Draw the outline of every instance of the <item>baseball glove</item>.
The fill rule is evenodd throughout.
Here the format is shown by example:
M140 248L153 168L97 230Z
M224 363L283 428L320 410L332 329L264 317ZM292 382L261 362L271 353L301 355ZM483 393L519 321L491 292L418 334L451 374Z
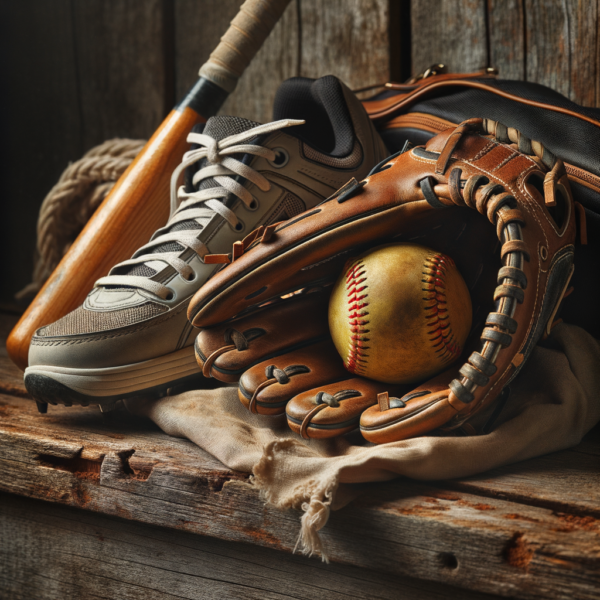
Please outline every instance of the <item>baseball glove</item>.
M438 428L456 428L496 400L520 370L539 339L550 330L573 271L576 219L583 213L575 208L563 163L540 144L529 139L516 130L488 120L472 119L431 139L426 146L407 149L378 164L363 182L352 181L321 205L286 222L259 229L234 246L227 265L198 292L189 306L188 317L201 330L196 340L196 355L205 375L231 382L239 379L239 398L254 413L273 415L286 412L290 428L306 437L327 437L341 434L358 427L369 442L384 443L421 435ZM460 359L441 374L412 388L374 382L346 370L332 343L327 324L327 305L331 287L348 262L365 250L392 241L409 241L428 246L453 258L470 291L473 308L473 327Z
M448 73L443 65L437 64L407 83L391 83L370 98L363 100L363 104L391 153L399 151L407 140L416 146L423 145L432 137L466 119L476 117L494 120L516 129L529 138L538 141L548 150L563 160L574 200L581 204L587 216L587 244L577 248L577 267L570 284L577 291L567 298L561 308L561 316L571 324L580 326L596 338L600 338L600 313L588 311L589 299L600 296L600 278L589 276L596 271L600 254L600 125L600 108L580 106L554 90L534 82L498 79L493 69L486 69L477 73L461 74Z

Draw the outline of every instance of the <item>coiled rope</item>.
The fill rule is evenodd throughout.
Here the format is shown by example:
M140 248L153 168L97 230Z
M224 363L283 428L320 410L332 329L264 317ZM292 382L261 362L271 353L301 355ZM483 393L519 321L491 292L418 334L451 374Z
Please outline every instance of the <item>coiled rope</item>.
M145 145L146 141L116 138L107 141L91 149L79 160L70 164L44 199L40 209L37 226L37 246L35 263L32 277L33 281L15 295L17 300L29 299L39 291L97 208L111 190L116 182Z

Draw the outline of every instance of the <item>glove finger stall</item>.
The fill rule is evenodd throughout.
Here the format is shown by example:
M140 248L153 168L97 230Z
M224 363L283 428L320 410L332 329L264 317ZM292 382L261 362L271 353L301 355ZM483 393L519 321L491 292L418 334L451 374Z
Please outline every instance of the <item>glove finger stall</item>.
M361 414L369 407L377 403L378 394L385 392L395 395L403 395L407 388L377 382L359 377L318 387L300 394L291 399L286 408L286 413L288 424L291 430L305 438L315 438L320 439L334 437L350 432L358 427Z
M201 330L196 339L195 346L196 359L206 377L211 376L223 382L237 382L245 370L262 361L276 357L309 344L329 338L327 315L328 293L323 291L302 295L270 304L258 311L247 316L238 318L223 325Z
M330 339L280 356L275 359L264 361L247 370L240 379L238 390L238 396L243 405L251 411L258 414L271 415L283 414L290 399L303 392L328 383L348 378L348 374Z

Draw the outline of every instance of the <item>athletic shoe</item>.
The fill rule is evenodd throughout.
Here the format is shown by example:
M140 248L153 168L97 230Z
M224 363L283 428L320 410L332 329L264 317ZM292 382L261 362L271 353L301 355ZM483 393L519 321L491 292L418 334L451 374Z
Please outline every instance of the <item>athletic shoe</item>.
M234 243L256 228L288 219L320 203L352 178L362 179L388 152L356 96L333 75L316 80L294 78L283 83L276 94L273 122L263 125L239 117L223 116L211 117L204 128L194 128L188 138L192 147L172 176L170 220L131 259L119 264L96 283L83 305L54 323L38 329L31 343L24 385L43 411L44 403L71 405L97 404L108 409L119 399L146 394L158 395L175 386L193 381L200 388L204 383L192 348L197 332L188 322L186 314L190 298L220 266L203 262L204 255L230 253ZM184 185L176 189L179 178L185 170Z

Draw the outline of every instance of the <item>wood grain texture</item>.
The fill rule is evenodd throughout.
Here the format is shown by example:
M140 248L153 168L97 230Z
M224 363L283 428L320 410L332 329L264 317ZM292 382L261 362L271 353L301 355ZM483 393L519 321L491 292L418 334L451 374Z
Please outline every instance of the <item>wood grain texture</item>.
M80 134L82 126L77 81L76 63L72 41L72 16L70 0L57 0L51 3L44 0L24 0L17 2L0 2L0 64L3 92L0 96L0 124L2 132L2 142L0 152L0 188L2 195L0 210L0 253L7 259L0 261L0 302L7 304L14 303L14 294L31 281L38 209L46 193L55 183L68 162L80 158L83 152Z
M120 0L87 0L73 3L73 35L80 96L80 108L83 125L81 132L84 151L113 137L124 137L136 139L148 139L173 106L172 89L169 94L171 102L167 102L166 83L168 79L167 71L172 67L166 64L167 52L166 45L167 33L163 30L168 24L164 11L163 0L146 0L142 2L124 2Z
M290 77L299 75L314 78L334 73L351 87L355 88L388 80L390 76L389 40L388 29L389 5L387 0L338 0L334 1L316 0L295 0L290 5L222 109L221 114L232 114L263 122L271 120L274 95L281 82ZM175 0L177 94L182 95L195 80L199 66L205 60L237 11L239 3L208 1L200 8L197 3L190 0ZM200 30L206 31L206 35L198 36Z
M152 424L118 412L103 418L96 410L59 408L44 416L36 414L34 402L2 395L0 430L0 490L146 524L290 552L294 549L299 525L299 513L266 507L243 473L233 472L189 442L164 435ZM333 514L322 534L333 562L490 593L520 598L594 598L595 586L600 585L600 524L576 498L569 513L536 506L535 494L527 498L527 504L513 500L509 489L491 498L461 490L449 490L443 483L435 486L407 482L365 485L363 494L348 507ZM597 497L597 474L575 464L563 476L566 486L576 483Z
M225 33L230 22L237 13L240 6L240 0L204 0L200 3L196 0L174 0L175 87L177 100L182 99L198 78L198 72L201 65L208 60L210 54L218 44L221 36Z
M301 29L301 57L300 76L315 78L330 74L336 75L352 89L360 88L389 81L390 75L389 4L388 0L300 0Z
M297 74L298 52L298 24L296 2L291 2L278 23L238 83L237 87L219 113L239 116L260 122L269 122L272 118L272 105L276 90L282 81ZM179 98L198 78L198 71L227 29L232 18L237 14L240 4L239 0L209 0L200 4L196 1L184 0L175 0L176 87Z
M476 71L488 65L486 33L485 9L483 0L462 0L458 2L431 0L411 0L412 68L413 75L419 74L433 64L442 63L448 67L449 72L459 73Z
M525 76L525 66L524 11L523 0L486 0L487 4L490 57L490 66L497 68L501 79L518 79L523 80Z
M149 138L165 114L167 67L165 61L163 0L134 3L109 0L67 1L25 0L21 2L4 2L0 5L2 26L1 53L9 60L3 61L3 88L9 92L1 96L1 114L10 116L3 127L2 180L3 200L0 222L0 251L11 260L3 261L1 269L0 302L9 303L16 292L30 282L36 241L35 231L38 211L44 197L70 162L78 159L91 147L113 137Z
M596 0L549 0L542 3L531 0L524 0L526 41L526 79L549 86L574 101L585 106L600 106L597 93L597 82L600 74L599 47L598 4Z
M404 600L485 600L499 597L462 590L447 586L339 564L323 565L314 560L273 550L149 526L0 493L0 560L4 566L0 579L0 592L5 600L11 600L21 594L38 599L123 598L145 600L180 598L205 600L213 598L339 600L350 598L393 600L400 598Z
M273 102L276 91L282 81L297 75L298 53L298 24L296 3L291 1L281 18L240 80L235 90L225 103L220 113L239 116L263 123L271 121Z
M514 501L548 508L556 512L592 515L596 518L600 518L600 507L598 503L599 485L597 481L600 470L600 426L596 426L576 448L528 460L524 462L493 470L481 475L449 484L450 487L485 496L500 498L509 498Z

